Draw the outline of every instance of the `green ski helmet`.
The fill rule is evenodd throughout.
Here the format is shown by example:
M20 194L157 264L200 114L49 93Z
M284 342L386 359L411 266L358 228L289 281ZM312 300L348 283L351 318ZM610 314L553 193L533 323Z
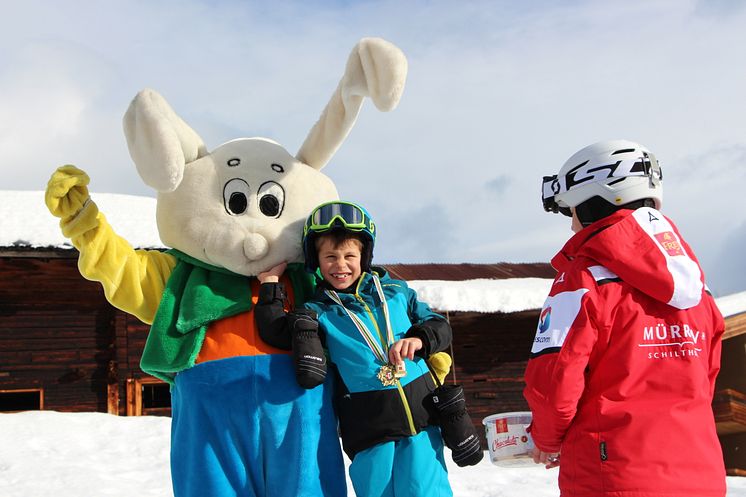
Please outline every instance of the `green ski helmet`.
M308 272L315 272L318 267L318 256L315 245L315 238L319 235L335 230L339 230L362 235L364 244L361 260L361 269L369 273L372 261L373 249L375 242L375 225L367 210L360 205L350 202L338 200L321 204L314 209L306 220L303 230L302 244L305 261L305 267Z

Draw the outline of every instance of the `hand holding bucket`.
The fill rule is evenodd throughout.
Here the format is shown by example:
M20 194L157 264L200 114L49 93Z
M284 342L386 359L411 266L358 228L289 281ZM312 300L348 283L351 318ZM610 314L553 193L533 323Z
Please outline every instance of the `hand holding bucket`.
M560 465L560 454L556 452L546 453L537 448L535 446L531 453L534 463L539 464L545 464L545 469L550 469L556 467Z
M483 419L491 460L493 464L504 467L533 466L533 452L535 448L530 435L526 430L532 419L531 411L520 411L495 414Z

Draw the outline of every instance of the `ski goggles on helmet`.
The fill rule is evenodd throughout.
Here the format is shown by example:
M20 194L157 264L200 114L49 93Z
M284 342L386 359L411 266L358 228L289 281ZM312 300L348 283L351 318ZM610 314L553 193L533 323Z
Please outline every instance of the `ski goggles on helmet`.
M544 176L542 184L542 201L544 209L547 212L559 213L572 218L572 213L569 207L560 206L554 196L559 193L560 187L557 175L553 175L551 176Z
M542 187L542 202L545 211L562 214L572 218L572 213L570 207L566 205L559 205L556 196L593 183L604 182L608 184L622 180L627 177L648 177L651 186L660 184L662 180L662 170L654 155L644 151L641 155L612 162L605 161L599 164L587 161L573 168L565 174L548 176L543 176Z
M347 230L354 231L367 231L372 235L375 229L374 224L365 210L356 204L340 201L336 201L323 204L314 209L307 220L304 229L304 237L311 233L321 233L329 230L334 227L340 227Z

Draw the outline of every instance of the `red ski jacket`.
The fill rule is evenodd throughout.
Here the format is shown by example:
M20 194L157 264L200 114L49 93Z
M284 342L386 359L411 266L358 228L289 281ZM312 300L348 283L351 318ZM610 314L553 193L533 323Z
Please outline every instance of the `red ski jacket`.
M677 496L725 496L725 471L711 404L719 365L724 321L706 287L698 261L671 221L655 209L641 208L634 211L622 210L593 224L573 236L551 262L558 273L543 308L525 375L526 385L524 393L534 416L530 431L536 446L545 452L561 452L559 482L562 496L609 496L622 497Z

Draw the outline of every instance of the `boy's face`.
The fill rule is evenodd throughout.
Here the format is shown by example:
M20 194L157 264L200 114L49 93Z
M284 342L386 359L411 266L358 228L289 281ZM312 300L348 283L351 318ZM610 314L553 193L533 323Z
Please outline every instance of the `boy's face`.
M342 290L351 286L361 276L361 255L362 249L361 242L355 239L348 239L343 241L335 247L333 241L325 236L319 239L317 250L320 271L325 281L332 285L336 290Z

